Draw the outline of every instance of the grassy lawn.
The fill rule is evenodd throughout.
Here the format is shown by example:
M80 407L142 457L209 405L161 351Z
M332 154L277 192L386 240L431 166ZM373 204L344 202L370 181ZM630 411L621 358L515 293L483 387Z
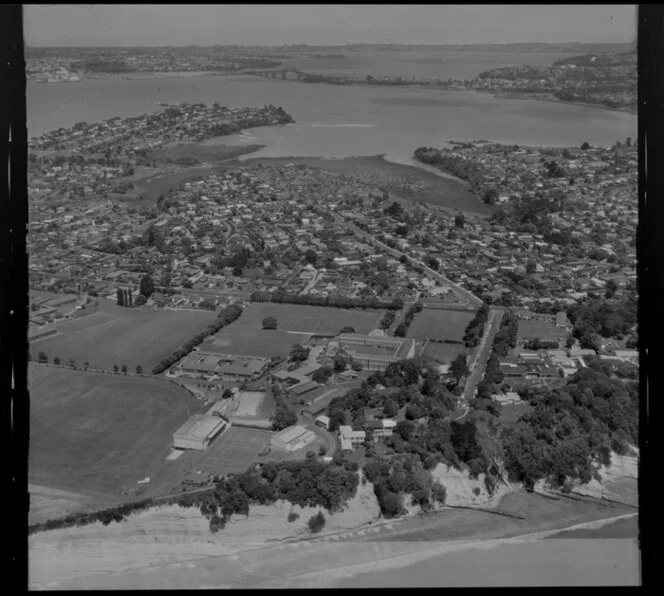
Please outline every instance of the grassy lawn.
M353 326L358 333L367 333L377 327L384 314L383 310L359 310L301 305L262 303L253 303L246 308L236 324L245 325L255 328L262 328L262 320L269 316L276 317L278 324L277 330L296 332L326 334L336 334L345 326Z
M431 309L424 309L420 313L416 314L407 332L407 337L422 341L426 339L431 339L437 341L455 341L459 342L463 341L464 332L469 322L474 318L475 314L471 312Z
M58 334L31 343L31 352L35 360L39 351L45 351L50 361L57 356L64 362L72 357L79 366L85 361L90 361L91 367L109 370L116 364L121 367L125 363L132 372L138 364L147 372L175 349L215 320L215 313L207 311L153 311L120 307L107 300L100 299L99 306L86 308L87 316L46 326L43 330L58 329Z
M164 381L83 372L31 364L29 378L32 403L30 421L31 428L29 473L31 483L68 490L89 490L118 496L123 487L137 487L137 481L149 476L151 481L145 494L157 492L164 483L170 487L170 479L163 477L166 456L170 453L173 432L201 407L184 389Z
M465 345L461 344L429 343L424 351L423 356L430 358L442 364L449 364L458 354L466 351Z
M200 345L201 351L255 356L259 357L288 356L293 345L300 342L304 336L296 334L292 334L285 331L256 329L246 325L240 325L236 322L219 331L214 337Z
M374 310L364 311L297 305L262 303L255 303L249 305L238 320L221 330L212 338L200 346L202 351L251 355L260 357L287 356L294 345L307 338L309 333L336 334L346 325L353 326L358 333L368 332L377 326L383 315L383 311ZM277 330L263 330L262 325L263 319L271 315L277 319L278 325Z
M500 422L508 424L514 423L520 416L533 410L533 408L526 402L515 404L508 404L502 405L501 410Z

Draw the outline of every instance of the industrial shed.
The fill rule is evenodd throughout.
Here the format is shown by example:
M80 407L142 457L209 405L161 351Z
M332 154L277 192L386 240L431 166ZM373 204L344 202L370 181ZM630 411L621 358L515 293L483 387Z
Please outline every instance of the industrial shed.
M274 448L285 451L295 451L307 445L316 440L316 434L299 425L290 427L284 430L276 436L271 439L270 443Z
M217 416L199 414L193 416L184 423L173 435L173 447L177 449L190 449L202 451L205 450L213 439L224 430L227 425L223 419Z

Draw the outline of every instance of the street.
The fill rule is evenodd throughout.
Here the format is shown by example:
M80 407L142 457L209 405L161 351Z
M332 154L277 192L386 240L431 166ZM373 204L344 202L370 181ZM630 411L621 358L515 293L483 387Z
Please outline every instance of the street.
M489 358L491 351L493 340L500 324L504 311L492 308L489 313L489 317L485 326L484 332L474 357L469 364L470 374L466 381L462 401L467 404L469 400L473 398L477 386L483 378L485 368Z

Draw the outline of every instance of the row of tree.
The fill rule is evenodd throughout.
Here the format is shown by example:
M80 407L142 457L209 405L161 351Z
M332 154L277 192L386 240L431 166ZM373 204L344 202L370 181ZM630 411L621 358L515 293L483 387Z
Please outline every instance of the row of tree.
M488 305L483 304L478 310L473 318L466 327L463 339L464 345L468 348L473 348L479 345L481 338L483 334L485 325L488 319L489 311Z
M272 293L255 291L250 296L251 302L269 302L283 304L299 304L317 306L322 306L351 309L379 309L383 308L393 310L398 310L403 307L403 300L399 298L395 298L390 302L382 301L375 297L361 298L353 298L336 295L318 296L307 294L302 295L298 294L289 294L282 290L278 290Z
M401 323L397 327L394 332L394 335L400 337L406 337L407 331L415 316L415 315L423 310L423 306L421 302L417 302L407 310Z
M276 383L272 383L272 392L275 403L275 409L271 417L272 429L276 431L280 431L297 423L297 415L290 410L284 399L282 388Z
M203 330L177 349L155 366L152 370L153 375L159 374L170 367L192 351L194 347L200 345L207 336L212 335L216 333L225 326L237 320L242 315L242 308L238 305L232 304L220 311L215 322L208 326Z

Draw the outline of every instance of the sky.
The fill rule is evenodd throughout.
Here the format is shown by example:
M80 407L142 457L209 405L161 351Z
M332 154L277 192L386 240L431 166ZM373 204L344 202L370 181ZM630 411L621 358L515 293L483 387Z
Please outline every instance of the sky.
M194 5L133 5L24 5L25 42L30 46L93 46L276 45L289 44L338 45L356 43L452 44L475 43L558 42L633 42L636 38L636 5L630 5L314 5Z

